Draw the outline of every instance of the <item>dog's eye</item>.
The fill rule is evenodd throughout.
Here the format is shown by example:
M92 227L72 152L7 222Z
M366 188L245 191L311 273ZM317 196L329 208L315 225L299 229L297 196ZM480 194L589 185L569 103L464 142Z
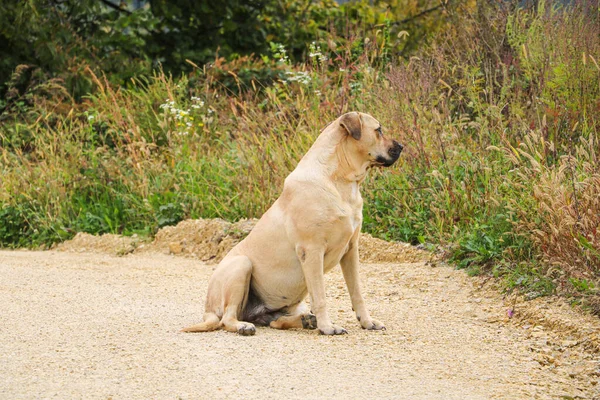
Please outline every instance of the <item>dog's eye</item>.
M383 135L381 127L379 127L375 130L378 132L379 136L383 136Z

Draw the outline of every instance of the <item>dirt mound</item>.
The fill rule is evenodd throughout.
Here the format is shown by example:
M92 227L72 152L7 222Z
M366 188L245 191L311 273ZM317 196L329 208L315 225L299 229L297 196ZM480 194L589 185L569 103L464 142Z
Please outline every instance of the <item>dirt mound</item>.
M255 225L258 220L242 220L233 224L221 219L199 219L182 221L178 225L166 227L158 231L152 243L139 247L138 252L160 252L197 258L208 263L217 263L238 243L245 238Z
M423 261L427 261L432 258L432 254L426 251L417 248L407 243L397 242L388 242L381 239L375 238L366 233L362 233L359 242L359 253L361 262L370 263L379 263L390 262L407 263Z
M175 226L169 226L159 230L151 243L141 241L137 236L129 237L111 234L96 236L85 233L79 233L73 239L60 244L55 249L60 251L81 252L97 252L115 255L124 255L134 252L139 253L158 252L195 258L207 263L217 263L238 243L247 236L256 224L257 219L241 220L233 224L221 219L184 220ZM361 262L375 263L388 262L411 262L426 261L432 258L432 254L405 243L389 242L375 238L368 234L362 233L360 239L360 256Z
M81 253L85 252L104 253L114 255L123 255L131 253L136 249L141 242L140 238L135 235L130 237L113 234L106 234L97 236L86 233L80 232L72 239L59 244L56 246L55 250L69 252L74 252Z

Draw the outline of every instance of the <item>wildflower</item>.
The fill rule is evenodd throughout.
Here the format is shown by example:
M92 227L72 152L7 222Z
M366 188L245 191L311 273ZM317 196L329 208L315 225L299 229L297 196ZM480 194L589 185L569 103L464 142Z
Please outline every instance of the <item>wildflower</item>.
M282 44L271 43L271 51L273 55L273 57L278 58L278 62L286 64L289 63L289 58L286 53L287 53L286 49L285 48Z
M328 57L324 55L321 51L320 47L316 42L312 42L310 45L309 50L309 57L312 58L318 58L319 62L324 62L328 60Z
M298 82L307 85L310 83L311 79L310 75L305 71L296 71L298 72L290 71L285 71L288 76L284 81L285 82Z
M194 102L198 104L193 104L192 107L198 109L196 108L200 108L204 106L204 101L202 101L202 99L198 97L194 97L194 96L190 99Z
M166 98L165 103L161 104L160 107L161 109L165 109L169 108L170 109L174 108L175 104L175 102L168 99L167 100Z

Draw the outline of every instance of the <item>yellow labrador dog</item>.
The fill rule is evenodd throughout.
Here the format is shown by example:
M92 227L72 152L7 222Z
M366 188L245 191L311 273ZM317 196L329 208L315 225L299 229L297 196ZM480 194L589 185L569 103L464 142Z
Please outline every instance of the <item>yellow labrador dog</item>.
M204 318L204 322L184 329L185 332L204 332L220 328L243 335L255 335L255 325L267 325L279 329L299 328L318 329L322 334L335 335L348 333L345 329L333 324L327 313L324 274L340 263L357 319L364 329L377 330L385 329L382 323L371 318L361 293L358 271L358 243L362 222L363 201L359 190L369 168L375 166L390 166L397 160L403 148L399 143L384 136L379 122L368 114L352 112L343 115L326 127L292 173L286 178L282 194L262 217L247 237L231 250L218 266L209 281ZM310 294L311 311L303 300Z

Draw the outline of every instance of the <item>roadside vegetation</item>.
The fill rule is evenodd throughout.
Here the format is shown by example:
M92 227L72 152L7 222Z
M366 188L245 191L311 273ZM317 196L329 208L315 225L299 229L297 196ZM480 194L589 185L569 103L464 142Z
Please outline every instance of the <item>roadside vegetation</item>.
M260 216L280 193L283 181L325 125L347 110L368 112L381 121L385 132L406 145L397 167L372 173L364 184L365 212L364 230L380 238L410 242L442 251L448 259L471 274L491 274L503 279L508 290L518 288L530 298L557 292L600 313L600 142L600 14L597 2L578 2L567 6L541 1L534 8L500 3L462 3L430 12L439 14L425 34L415 27L418 20L407 19L404 26L391 16L358 2L346 9L333 4L320 5L325 12L310 11L324 21L345 17L346 28L317 21L328 29L305 32L303 46L273 35L267 47L251 55L230 54L203 61L182 56L186 71L177 74L159 65L124 78L74 56L78 67L52 75L32 63L17 66L4 86L0 122L0 242L5 247L46 246L71 238L78 232L152 235L160 228L188 218L222 218L230 221ZM74 70L78 79L67 77Z

